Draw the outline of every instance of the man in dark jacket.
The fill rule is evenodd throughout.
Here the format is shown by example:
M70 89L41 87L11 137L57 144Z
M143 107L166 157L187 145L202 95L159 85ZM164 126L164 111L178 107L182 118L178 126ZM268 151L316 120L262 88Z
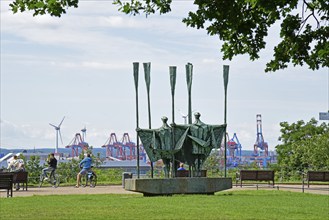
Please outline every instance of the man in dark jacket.
M52 171L56 170L57 166L57 160L54 156L54 153L51 153L47 159L48 167L44 168L42 171L46 181L48 178L47 172L51 173Z

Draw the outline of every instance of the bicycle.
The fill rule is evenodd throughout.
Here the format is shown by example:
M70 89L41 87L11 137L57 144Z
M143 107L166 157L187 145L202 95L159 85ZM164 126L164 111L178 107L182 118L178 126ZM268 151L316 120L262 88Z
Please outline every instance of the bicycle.
M49 178L46 180L46 178L42 172L40 176L39 188L43 185L45 181L46 181L50 184L55 188L57 188L59 186L60 182L60 177L55 171L57 170L52 170L50 173Z
M85 187L89 185L90 187L94 188L97 184L97 177L96 173L92 170L90 169L83 177L84 179L80 182L84 182L86 183L81 185L84 187Z

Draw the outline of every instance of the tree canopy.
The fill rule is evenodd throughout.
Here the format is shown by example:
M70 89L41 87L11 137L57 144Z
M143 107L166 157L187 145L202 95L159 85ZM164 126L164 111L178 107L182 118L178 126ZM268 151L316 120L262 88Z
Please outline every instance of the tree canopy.
M328 40L329 32L328 22L329 18L329 2L326 0L283 0L278 1L258 0L196 0L192 3L199 8L194 12L189 12L187 17L182 20L187 26L199 29L206 29L209 35L217 35L220 40L224 42L221 48L223 55L223 59L231 59L240 54L248 54L251 60L255 60L259 58L260 51L266 47L265 37L268 35L269 28L277 22L281 22L281 27L280 34L281 42L274 47L273 58L266 65L265 72L274 71L286 68L289 63L301 66L305 64L311 69L314 70L325 67L329 67L329 44ZM33 11L33 15L39 15L48 14L59 17L66 13L66 9L70 7L78 7L79 0L15 0L9 5L14 13L30 10ZM161 14L167 13L171 11L172 0L113 0L113 4L118 5L118 10L124 13L133 15L142 14L150 15L158 12ZM297 9L299 2L301 6Z
M329 170L329 126L324 123L318 125L318 123L314 118L306 123L301 120L291 124L284 122L280 122L281 130L281 135L278 139L283 143L275 147L278 154L278 164L281 169L281 171L285 173L285 175L290 172L298 171L315 170Z

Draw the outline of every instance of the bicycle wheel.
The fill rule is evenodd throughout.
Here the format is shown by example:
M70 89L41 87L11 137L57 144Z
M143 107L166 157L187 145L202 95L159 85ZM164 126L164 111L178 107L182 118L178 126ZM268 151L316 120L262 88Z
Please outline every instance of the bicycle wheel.
M44 181L44 175L42 174L40 175L39 184L39 189L41 187Z
M93 173L93 175L89 178L90 186L90 187L94 187L93 188L97 185L97 175Z
M53 182L52 182L54 187L57 188L59 186L60 182L60 178L59 174L55 174L54 177Z
M58 173L57 175L54 170L50 173L50 175L48 181L52 186L56 188L57 187L58 187L60 181Z
M82 174L81 181L81 185L82 187L86 187L88 184L88 179L87 174L83 175Z

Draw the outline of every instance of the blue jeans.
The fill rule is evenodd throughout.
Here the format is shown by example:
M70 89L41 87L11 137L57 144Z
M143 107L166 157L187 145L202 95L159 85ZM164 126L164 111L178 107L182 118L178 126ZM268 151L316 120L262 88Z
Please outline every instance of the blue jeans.
M48 171L50 173L56 169L52 167L47 167L42 170L43 174L44 177L48 177L47 174Z

